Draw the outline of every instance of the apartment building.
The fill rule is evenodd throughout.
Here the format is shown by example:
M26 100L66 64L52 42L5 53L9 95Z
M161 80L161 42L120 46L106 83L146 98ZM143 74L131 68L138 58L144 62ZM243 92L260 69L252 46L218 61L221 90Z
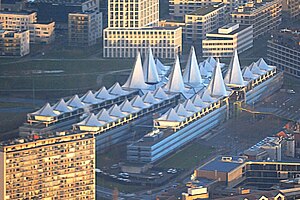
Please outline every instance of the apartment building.
M198 9L206 6L215 4L216 3L225 3L227 12L231 12L236 8L239 6L243 5L245 3L249 1L247 0L169 0L169 14L175 19L184 19L184 16L189 13L193 12Z
M272 33L272 38L268 42L267 56L268 60L272 65L276 65L281 70L288 74L299 78L300 76L300 40L299 31L283 30L277 33L273 34Z
M300 15L300 1L298 0L283 0L282 3L282 10L288 13L290 17L294 18Z
M24 56L30 53L29 40L29 31L10 31L0 30L0 56Z
M5 11L20 11L24 10L26 1L24 0L0 0L0 10Z
M30 32L30 42L35 43L45 43L47 44L52 42L55 38L55 22L43 23L37 23L37 13L35 12L27 12L24 11L20 12L0 12L0 22L2 22L3 30L18 31L29 30Z
M185 38L187 41L200 42L204 39L206 38L206 34L215 30L223 25L225 21L225 12L226 8L224 4L222 3L218 3L220 4L206 6L198 9L195 11L185 15Z
M52 22L48 23L35 23L29 24L30 38L30 42L35 43L41 43L48 44L54 41L55 39L55 31L54 33L55 27L55 22Z
M202 41L202 49L203 57L211 57L209 56L218 57L232 57L234 51L236 48L239 54L253 47L253 29L251 25L242 25L231 23L220 28L216 31L206 34L206 39Z
M233 23L237 23L241 25L252 25L253 29L254 39L257 39L258 37L267 33L274 29L278 28L281 22L281 18L282 2L281 0L257 0L254 2L250 2L245 5L246 6L241 6L235 11L231 14L232 21Z
M41 136L34 135L33 137L22 138L1 142L0 147L0 198L4 200L7 199L66 199L70 200L85 199L95 199L95 140L92 134L70 134L61 132L53 135Z
M102 37L102 13L98 11L84 11L86 12L76 13L70 13L68 17L68 34L69 46L90 46L96 44L97 40L98 39Z
M133 1L113 0L108 0L108 28L104 29L103 42L103 57L135 57L137 52L141 50L142 56L146 55L147 49L150 45L152 48L154 56L159 56L162 58L175 58L176 55L181 52L182 40L182 27L159 27L159 0L139 0Z

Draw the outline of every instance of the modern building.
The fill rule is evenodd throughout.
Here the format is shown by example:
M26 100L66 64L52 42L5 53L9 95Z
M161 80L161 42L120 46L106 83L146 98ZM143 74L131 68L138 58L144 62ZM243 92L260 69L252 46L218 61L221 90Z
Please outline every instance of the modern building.
M24 10L26 1L24 0L1 0L0 3L0 11L20 11Z
M285 30L281 30L280 32L273 34L272 33L272 37L268 42L268 46L267 53L268 61L272 64L278 66L278 69L288 74L299 78L300 76L300 37L297 31Z
M246 159L246 157L236 156L219 156L201 166L194 171L193 178L198 179L205 178L203 179L217 180L224 183L229 186L233 187L238 184L242 185L243 183L248 184L265 184L266 182L270 185L278 184L282 180L293 179L299 177L300 167L300 162L289 162L267 161L251 161Z
M206 34L206 39L202 40L202 56L205 57L232 57L234 50L236 50L241 53L253 47L253 29L251 25L241 25L234 23L230 23L214 31Z
M26 55L30 53L29 38L29 31L10 31L0 30L0 56L19 56L21 57Z
M135 56L139 50L145 57L146 50L150 45L153 49L153 54L162 58L175 58L178 53L181 53L182 43L182 29L179 27L159 27L159 0L138 0L136 1L110 0L108 2L108 28L104 29L103 44L103 56L108 58L119 57L135 57Z
M55 22L52 22L48 23L35 23L29 24L30 38L30 42L35 43L39 43L48 44L54 41L55 39L55 31L54 33L55 27Z
M297 0L283 0L282 3L282 10L288 13L290 17L294 18L300 15L300 2Z
M241 6L231 14L232 21L233 23L237 23L241 25L253 26L253 38L256 39L260 36L269 32L274 29L278 28L281 22L281 18L282 2L281 0L255 0L255 2L250 2L245 5L246 6Z
M195 187L191 188L188 188L188 189L187 193L182 193L182 200L190 200L203 199L207 199L209 198L208 189L205 187Z
M118 57L122 58L135 57L138 51L145 56L149 46L152 48L154 56L162 58L167 58L172 59L176 57L182 50L182 28L172 27L146 27L142 28L126 28L122 29L116 28L108 28L104 30L104 35L103 56L109 58Z
M228 13L232 12L237 7L242 5L246 2L248 2L248 0L169 0L169 14L176 20L182 20L186 14L193 12L198 9L206 6L213 5L217 3L223 3L226 5L226 9Z
M38 23L37 20L37 13L35 12L27 12L23 11L19 12L10 12L2 11L4 12L0 12L0 22L2 22L2 27L4 30L15 31L20 31L29 30L30 32L30 42L35 43L45 43L47 44L52 42L55 38L55 22L42 23Z
M13 140L0 142L0 198L4 200L7 199L90 199L96 199L95 194L95 140L92 134L85 133L83 134L61 132L54 134L41 136L35 135L31 137L17 138Z
M67 29L68 25L68 14L71 13L79 13L92 10L95 11L99 10L99 0L68 0L67 2L62 0L36 0L32 2L31 3L31 4L37 11L39 17L39 21L55 21L56 24L59 29Z
M200 42L204 39L206 38L206 34L211 32L224 25L225 21L225 12L226 8L224 4L222 3L218 3L220 4L211 5L202 7L192 12L185 15L185 38L187 41Z
M98 39L102 37L102 13L98 11L84 11L86 12L78 13L69 13L68 18L68 36L69 46L90 46L95 45Z

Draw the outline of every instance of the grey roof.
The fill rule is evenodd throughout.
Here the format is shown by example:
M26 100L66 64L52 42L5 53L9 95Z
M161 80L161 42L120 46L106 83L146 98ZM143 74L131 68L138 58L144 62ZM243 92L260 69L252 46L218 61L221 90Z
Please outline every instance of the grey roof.
M231 162L227 161L222 161L222 156L219 156L200 167L199 170L213 171L226 172L230 172L243 164L245 160L244 160L245 158L244 157L234 156L229 156L233 159L232 160Z

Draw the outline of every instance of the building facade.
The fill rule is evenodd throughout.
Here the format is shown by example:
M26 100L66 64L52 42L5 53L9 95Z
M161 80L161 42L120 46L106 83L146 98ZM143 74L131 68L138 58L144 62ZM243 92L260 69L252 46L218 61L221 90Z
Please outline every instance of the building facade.
M24 56L30 53L29 40L29 31L10 31L0 30L0 56Z
M256 2L251 2L246 4L245 6L241 6L235 11L231 14L232 21L233 23L237 23L241 25L252 25L253 27L253 35L254 39L255 39L262 35L267 33L274 29L278 28L281 22L281 14L282 4L281 0L268 1L259 0L254 1Z
M292 75L299 78L300 76L300 37L297 32L298 31L292 31L288 30L286 31L282 31L279 33L273 34L273 37L268 42L267 56L270 63L274 65L276 64L278 67L278 69L283 71L288 74Z
M15 31L20 31L29 30L30 32L30 42L35 43L45 43L47 44L52 42L55 38L55 22L43 23L37 23L37 13L35 12L0 12L0 22L2 22L2 27L4 30Z
M103 56L112 58L115 57L135 57L137 52L141 51L144 56L146 51L150 44L153 50L153 54L162 58L175 58L176 55L181 52L182 40L182 29L179 27L159 27L159 0L138 0L129 2L121 0L108 0L108 28L104 29L103 44Z
M70 13L68 17L68 34L69 46L90 46L96 44L97 40L98 39L102 37L102 13L98 11L85 11L87 12L77 13Z
M218 31L206 34L206 39L202 41L202 45L203 57L211 57L209 56L218 57L231 57L236 48L239 54L253 47L253 29L251 25L249 26L230 23L218 29Z
M195 11L185 15L185 38L187 41L200 42L204 39L206 38L206 34L215 30L223 25L225 21L225 12L226 6L222 3L221 3L217 5L211 5L200 8Z
M104 44L103 53L104 57L119 57L123 58L130 57L135 57L138 51L140 51L142 55L146 55L147 50L150 45L154 55L163 58L173 58L181 52L182 44L182 28L160 27L156 28L141 28L133 29L135 28L127 29L111 29L109 28L104 30Z
M32 138L18 139L8 142L2 142L0 153L0 198L4 200L7 199L80 199L95 199L95 142L94 137L90 134L72 134L68 135L63 132L56 135L40 138L37 135Z
M300 1L296 0L283 0L282 3L282 10L288 13L290 17L294 18L300 15Z

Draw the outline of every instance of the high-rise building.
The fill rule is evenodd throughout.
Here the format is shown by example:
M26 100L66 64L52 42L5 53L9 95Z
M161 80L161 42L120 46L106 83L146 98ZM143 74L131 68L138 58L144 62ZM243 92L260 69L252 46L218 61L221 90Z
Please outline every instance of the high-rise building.
M283 0L282 2L283 6L282 4L282 10L288 12L289 16L293 18L299 16L300 14L300 1L298 0Z
M224 19L225 15L225 11L226 7L223 3L221 3L217 5L211 5L200 8L195 11L185 15L185 38L187 41L200 42L204 39L206 38L206 34L210 32L215 30L223 25L225 21Z
M24 56L30 53L29 40L29 31L10 31L0 30L0 56Z
M255 39L271 30L278 28L281 22L281 12L282 4L281 0L257 0L254 2L250 2L245 5L246 6L241 6L231 14L232 20L233 23L237 23L241 25L252 25L253 27L253 34L254 39Z
M103 57L135 57L140 50L144 56L149 46L151 46L155 56L159 56L162 58L175 58L176 55L181 52L182 40L182 28L178 27L158 27L159 17L159 0L137 0L133 1L113 0L108 0L108 27L104 31L103 37L104 43Z
M98 11L84 11L86 12L78 13L70 13L68 17L68 30L69 46L90 46L96 44L97 40L98 39L102 37L102 13Z
M295 76L299 78L300 76L300 42L299 29L298 31L282 30L281 32L273 34L271 39L268 42L268 48L267 53L268 61L273 65L277 65L279 69L283 71L288 74Z
M30 138L20 138L9 141L1 142L0 147L0 199L11 199L66 199L70 200L81 199L95 199L95 175L94 171L95 165L95 140L93 135L85 133L79 134L70 134L62 132L54 135L40 136L35 135Z
M55 22L50 22L48 23L35 23L29 24L30 38L30 42L35 43L41 43L48 44L54 41L55 37Z

